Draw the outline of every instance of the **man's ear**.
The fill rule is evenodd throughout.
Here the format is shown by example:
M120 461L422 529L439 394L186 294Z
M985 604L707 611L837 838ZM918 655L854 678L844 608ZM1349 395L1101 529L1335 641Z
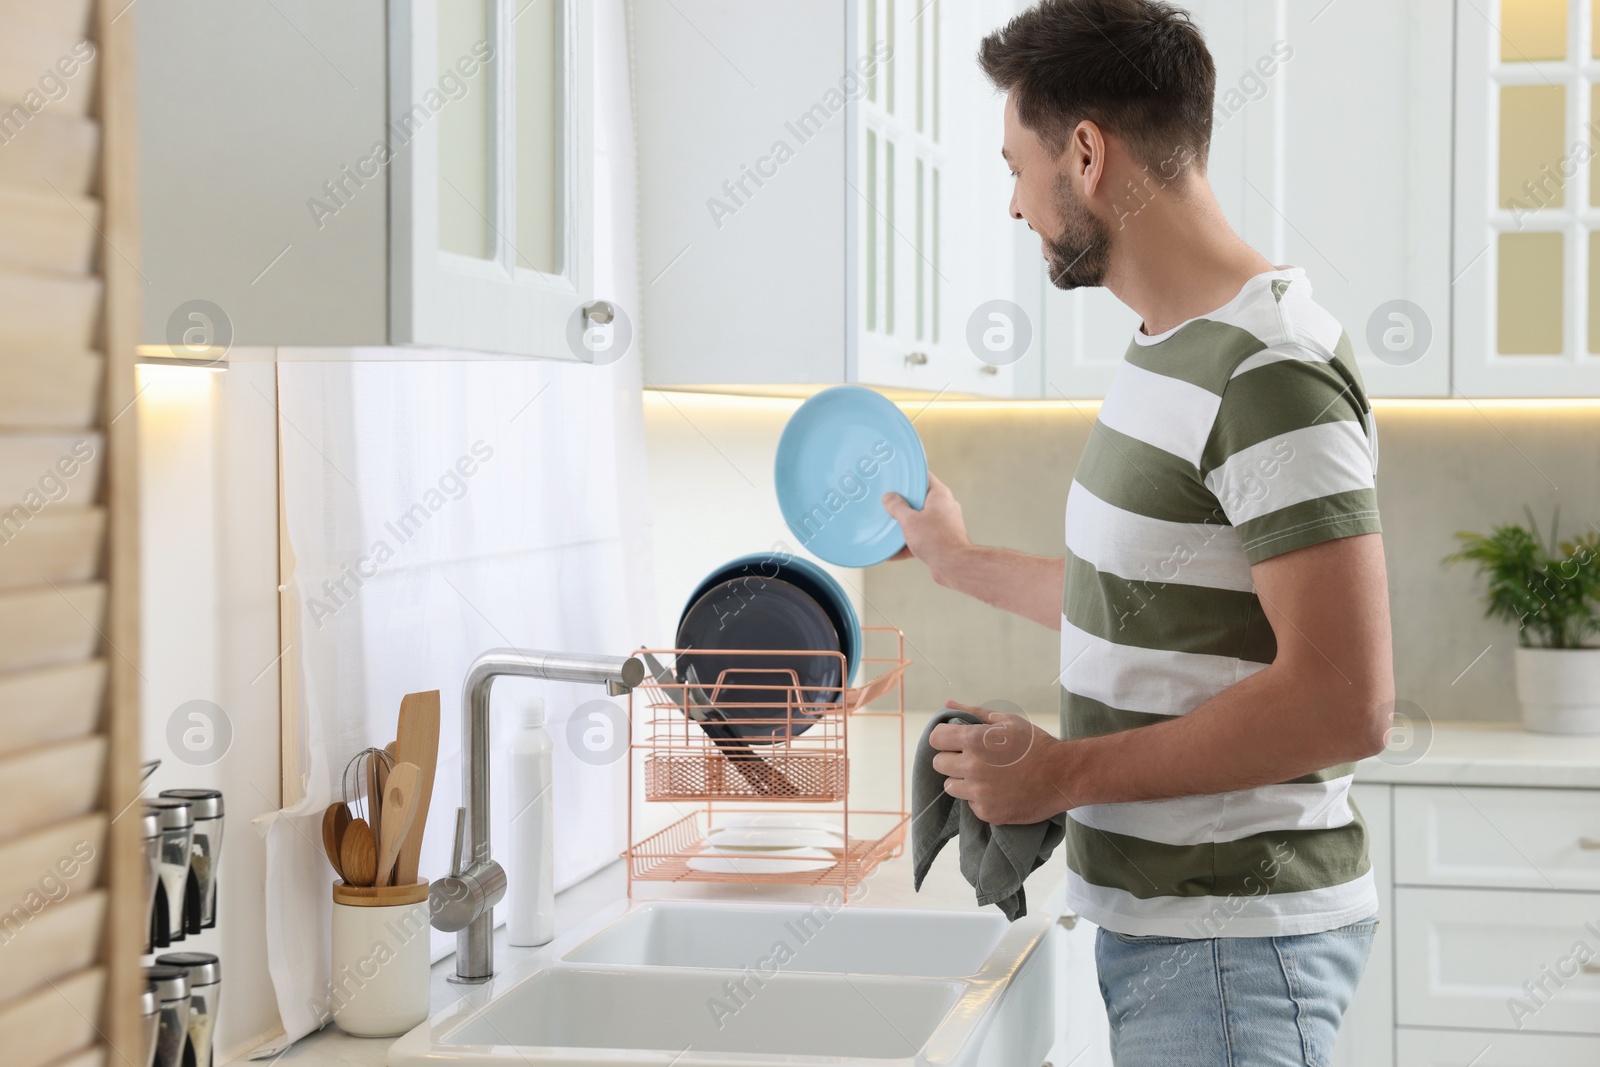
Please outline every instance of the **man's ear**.
M1081 186L1083 199L1092 201L1106 176L1107 145L1103 130L1096 124L1088 119L1079 122L1070 134L1064 154L1066 169L1076 177Z

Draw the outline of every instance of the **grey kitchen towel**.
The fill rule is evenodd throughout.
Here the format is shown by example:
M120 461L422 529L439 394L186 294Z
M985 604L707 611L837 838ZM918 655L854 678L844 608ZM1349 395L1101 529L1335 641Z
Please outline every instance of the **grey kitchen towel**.
M934 716L923 733L914 756L912 779L913 802L912 845L915 889L919 890L936 856L950 839L959 835L959 859L962 876L976 889L978 905L996 904L1011 922L1027 914L1023 884L1027 876L1047 860L1065 837L1065 814L1035 824L991 826L973 814L968 803L945 792L946 776L932 767L935 751L929 739L936 726L948 722L979 724L983 721L971 713L947 708Z

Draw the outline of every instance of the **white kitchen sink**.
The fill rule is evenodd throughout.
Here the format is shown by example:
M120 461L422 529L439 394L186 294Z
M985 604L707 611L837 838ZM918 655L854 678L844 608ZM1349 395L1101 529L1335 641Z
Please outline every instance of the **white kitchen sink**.
M978 973L1010 925L1000 914L852 909L847 907L775 908L770 906L649 903L638 907L563 958L576 963L727 969L760 968L764 960L780 961L783 973L820 972L911 977L964 977Z
M680 974L553 967L520 984L450 1035L449 1045L651 1050L834 1057L856 1060L894 1060L912 1056L932 1034L964 989L959 982L857 977L847 983L820 976L779 974L767 980L746 980L743 992L725 990L728 975L703 972Z
M817 906L654 902L608 911L551 945L541 956L463 994L461 1001L399 1039L387 1054L389 1067L434 1067L445 1064L720 1067L841 1067L846 1064L957 1067L1036 1067L1049 1049L1054 1031L1053 961L1048 917L1032 916L1011 924L996 914Z

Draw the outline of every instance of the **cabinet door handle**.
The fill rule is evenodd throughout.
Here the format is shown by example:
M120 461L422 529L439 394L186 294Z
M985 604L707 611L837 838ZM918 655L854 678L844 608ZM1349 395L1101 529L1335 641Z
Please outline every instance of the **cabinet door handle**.
M583 307L583 316L586 321L595 325L605 325L611 323L615 316L614 309L611 304L605 301L595 301Z
M1600 975L1600 964L1592 963L1586 963L1581 966L1580 970L1582 974Z
M908 366L922 366L927 364L929 360L928 354L922 352L910 352L904 358L904 363Z
M1072 913L1066 913L1059 916L1057 921L1060 926L1070 930L1075 928L1079 920L1079 916Z
M985 363L980 366L979 371L981 375L994 376L999 373L999 367L994 364Z
M1578 845L1581 850L1596 851L1600 851L1600 839L1587 836L1583 836L1578 839Z

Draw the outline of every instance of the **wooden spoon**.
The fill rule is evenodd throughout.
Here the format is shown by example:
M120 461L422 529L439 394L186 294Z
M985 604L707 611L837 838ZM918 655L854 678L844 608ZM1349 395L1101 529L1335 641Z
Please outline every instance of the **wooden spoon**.
M415 815L421 774L416 764L402 762L396 764L389 772L385 791L382 799L383 819L375 885L390 885L400 844L411 827Z
M366 820L358 818L352 821L343 836L341 847L341 866L346 884L356 886L371 886L375 883L377 860L375 848L370 828Z
M342 802L336 802L326 809L322 824L322 838L326 855L335 872L344 880L341 855L342 839L351 822L351 815L348 805Z
M395 755L399 761L414 763L420 770L420 779L414 803L416 811L411 827L401 843L393 878L396 885L411 885L417 881L420 852L437 763L440 722L440 692L435 690L405 695L400 710Z

